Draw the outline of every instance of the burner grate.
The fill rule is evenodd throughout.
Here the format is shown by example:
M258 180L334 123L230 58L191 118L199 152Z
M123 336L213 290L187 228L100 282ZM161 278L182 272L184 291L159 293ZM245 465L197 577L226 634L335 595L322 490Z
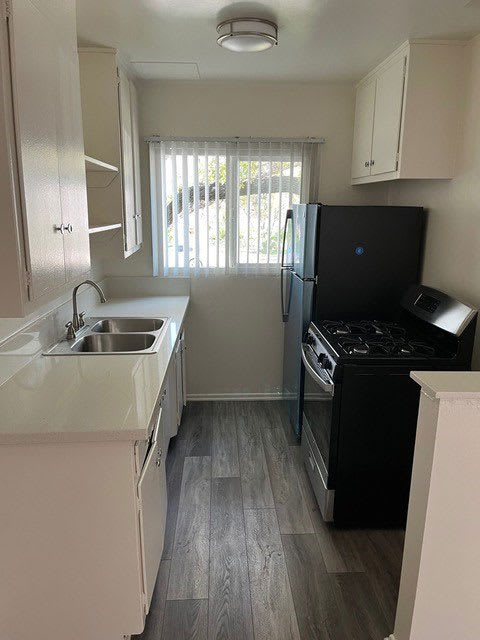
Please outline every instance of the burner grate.
M387 336L393 338L401 338L406 336L406 330L401 326L395 323L382 322L378 321L324 321L323 328L332 335L339 336Z
M397 339L390 336L383 336L361 337L353 336L351 337L342 337L338 339L338 344L343 351L348 355L361 356L388 356L396 358L409 357L423 358L426 357L433 357L437 354L434 347L424 342L402 338Z

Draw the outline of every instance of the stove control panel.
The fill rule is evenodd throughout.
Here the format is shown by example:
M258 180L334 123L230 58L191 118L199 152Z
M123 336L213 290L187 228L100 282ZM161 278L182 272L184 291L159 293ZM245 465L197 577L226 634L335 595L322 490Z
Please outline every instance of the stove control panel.
M423 285L412 285L405 295L402 301L402 307L410 313L432 325L444 330L456 336L460 336L473 319L476 317L477 311L472 307L452 298L445 293Z
M414 304L417 307L429 313L434 313L438 308L441 303L439 299L433 297L423 293L418 296L418 297Z
M327 370L331 376L335 367L335 361L330 353L329 354L324 344L319 331L313 323L310 324L305 340L306 344L309 345L313 357L314 357L315 365L321 370Z

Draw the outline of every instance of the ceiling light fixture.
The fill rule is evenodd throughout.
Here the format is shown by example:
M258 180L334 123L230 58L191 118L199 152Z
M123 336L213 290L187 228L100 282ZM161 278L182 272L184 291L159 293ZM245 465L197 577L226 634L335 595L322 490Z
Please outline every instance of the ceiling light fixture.
M217 27L218 38L217 43L221 46L235 52L257 52L266 50L278 44L278 26L273 22L268 20L256 18L233 18L222 22Z

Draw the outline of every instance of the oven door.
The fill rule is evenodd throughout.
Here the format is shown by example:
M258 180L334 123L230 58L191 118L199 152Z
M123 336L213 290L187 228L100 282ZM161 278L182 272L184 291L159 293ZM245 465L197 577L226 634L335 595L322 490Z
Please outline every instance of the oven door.
M334 444L332 436L334 417L334 407L336 387L328 373L325 369L321 369L316 362L316 357L309 344L302 344L302 358L305 370L302 447L302 456L324 520L329 521L333 520L334 484L334 479L331 467L332 449Z

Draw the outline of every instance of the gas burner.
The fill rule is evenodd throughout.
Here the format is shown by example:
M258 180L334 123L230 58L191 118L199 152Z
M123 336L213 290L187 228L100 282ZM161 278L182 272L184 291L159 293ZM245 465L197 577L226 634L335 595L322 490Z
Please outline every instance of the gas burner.
M352 337L350 338L339 338L339 344L345 352L350 355L368 355L370 351L369 345L362 341L361 338Z
M391 352L392 355L397 356L410 356L415 355L415 352L413 348L410 344L406 343L407 344L399 344L394 346Z
M360 321L356 322L352 321L326 321L324 324L324 328L333 335L343 336L350 335L354 336L375 333L376 328L370 321Z
M353 356L359 356L382 357L389 356L393 358L400 358L415 357L419 358L436 356L436 352L434 347L422 341L407 340L403 338L396 339L390 335L383 335L379 334L371 335L365 334L362 336L338 337L338 346L347 354Z
M428 357L432 357L436 355L436 351L434 347L424 342L411 341L409 344L412 348L416 355Z
M407 333L405 328L397 324L393 323L381 323L380 325L384 333L394 339L405 338Z
M354 345L354 346L350 348L349 353L353 355L367 355L370 353L370 349L368 345L369 344L360 344L358 345Z
M350 334L350 330L347 323L342 322L330 321L326 321L323 326L330 334L335 335L346 335Z

